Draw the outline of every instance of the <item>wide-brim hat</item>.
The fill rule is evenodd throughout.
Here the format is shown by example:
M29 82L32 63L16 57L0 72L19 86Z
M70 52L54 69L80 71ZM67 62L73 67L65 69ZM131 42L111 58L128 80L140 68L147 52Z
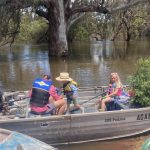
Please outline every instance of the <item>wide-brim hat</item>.
M69 77L69 73L65 72L60 73L60 76L55 78L57 79L55 80L60 81L72 81L73 79Z

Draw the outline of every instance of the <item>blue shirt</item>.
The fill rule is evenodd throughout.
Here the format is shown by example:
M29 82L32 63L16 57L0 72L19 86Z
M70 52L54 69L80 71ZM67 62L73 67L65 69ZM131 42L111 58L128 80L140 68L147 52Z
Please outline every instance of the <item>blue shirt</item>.
M70 87L72 89L73 93L73 95L77 95L78 93L78 89L75 85L71 84Z

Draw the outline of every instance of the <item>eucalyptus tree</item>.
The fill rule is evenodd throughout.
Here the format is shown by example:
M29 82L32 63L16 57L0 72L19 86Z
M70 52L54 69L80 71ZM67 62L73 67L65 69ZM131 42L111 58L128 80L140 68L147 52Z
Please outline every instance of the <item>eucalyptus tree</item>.
M68 55L68 47L67 38L68 32L71 26L80 18L87 12L95 12L104 13L102 14L110 13L108 14L114 13L120 10L124 10L128 9L128 8L143 2L149 2L150 0L2 0L7 2L7 5L11 5L9 6L13 8L13 12L15 10L17 11L23 8L30 7L34 9L36 13L47 20L48 20L49 26L49 56L55 56Z
M118 14L114 14L112 17L111 24L112 22L111 26L113 27L113 35L111 39L114 40L119 37L120 38L124 39L122 40L130 41L131 38L140 37L141 37L145 29L148 28L148 21L149 11L150 5L144 4L142 4L137 7L128 8L128 9L123 11L119 11Z

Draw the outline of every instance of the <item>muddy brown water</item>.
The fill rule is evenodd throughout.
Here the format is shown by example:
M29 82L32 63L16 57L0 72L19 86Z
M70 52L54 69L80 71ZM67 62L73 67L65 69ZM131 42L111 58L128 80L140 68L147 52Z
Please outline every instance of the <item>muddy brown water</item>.
M0 49L0 87L3 87L4 90L27 90L31 88L32 82L34 78L39 77L45 72L51 72L54 83L57 87L61 85L57 82L56 83L55 77L59 76L59 72L68 71L71 77L78 82L79 86L86 86L84 87L93 86L107 85L109 81L109 74L112 72L118 72L123 83L123 84L127 84L127 80L130 75L135 71L136 67L135 65L138 58L142 58L150 56L150 44L149 39L145 39L141 40L132 41L129 43L118 41L114 43L110 41L100 41L91 43L89 42L76 42L69 44L69 48L71 52L70 56L66 58L48 58L47 45L21 44L17 44L13 46L13 50L9 51L9 47L4 47ZM144 136L137 136L137 137L118 140L98 142L87 143L70 145L58 146L60 150L118 150L139 150L144 140L150 136L148 135Z

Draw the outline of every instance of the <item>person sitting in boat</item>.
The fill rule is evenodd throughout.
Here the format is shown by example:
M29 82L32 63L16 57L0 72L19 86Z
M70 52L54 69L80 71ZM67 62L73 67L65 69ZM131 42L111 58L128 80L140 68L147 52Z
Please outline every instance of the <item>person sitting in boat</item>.
M105 111L106 109L106 103L110 102L111 100L116 99L120 97L122 93L122 84L119 76L118 73L111 73L110 80L109 88L108 92L109 91L105 97L101 98L100 99L100 107L101 107L100 111Z
M63 86L63 90L65 95L66 95L67 99L67 113L71 112L70 111L70 105L72 101L74 105L74 109L80 109L80 105L77 103L78 91L77 84L73 79L69 77L69 73L65 72L61 72L63 73L60 73L60 76L56 78L56 80L62 82Z
M56 89L56 87L54 86L50 76L51 75L45 74L44 73L43 78L38 78L34 80L32 88L31 93L30 103L31 111L33 114L42 115L48 114L55 115L55 114L60 115L64 114L66 107L66 102L63 97L63 96L57 94Z

